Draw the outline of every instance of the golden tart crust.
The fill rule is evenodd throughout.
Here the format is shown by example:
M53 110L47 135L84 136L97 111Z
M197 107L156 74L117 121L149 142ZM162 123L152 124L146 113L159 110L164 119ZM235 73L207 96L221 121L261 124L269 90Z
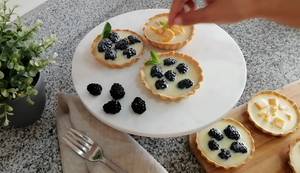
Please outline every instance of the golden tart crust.
M177 50L183 47L189 42L190 42L194 34L195 30L194 31L194 26L188 26L189 27L191 28L191 31L188 36L185 40L173 43L171 42L167 42L157 41L150 38L152 37L149 37L147 31L145 30L151 26L150 23L154 21L158 18L169 15L169 13L163 13L161 14L156 15L152 17L151 17L145 25L143 29L145 38L147 39L150 44L154 47L161 49L168 50ZM183 26L186 27L188 27L187 26Z
M268 90L257 93L248 103L247 106L247 110L249 117L250 121L259 129L263 132L274 136L283 136L287 135L296 131L299 126L300 116L300 112L298 107L295 102L291 100L287 97L277 92L269 90ZM264 109L264 106L257 101L256 103L255 101L259 96L263 96L272 97L271 100L269 97L268 103L271 107L277 105L277 109L281 111L290 111L283 114L287 114L286 115L287 120L285 120L281 117L274 115L267 115L262 113L258 115L254 115L252 108L255 107L258 109ZM289 122L289 120L293 119L292 115L297 119L293 121L296 121L294 126L289 130L278 132L273 132L265 127L264 128L262 124L257 123L255 119L255 116L260 116L266 123L270 123L275 128L282 128L285 122ZM273 98L283 99L286 103L290 105L289 108L287 105L283 110L278 102L278 100L276 101L275 102ZM269 121L270 117L274 120L273 121ZM293 112L295 113L290 113L291 110Z
M296 165L294 165L296 161L293 160L294 156L293 158L293 154L296 154L292 152L295 150L297 151L298 150L293 147L299 147L298 152L300 149L300 139L297 139L295 142L290 145L289 150L289 164L292 169L294 173L300 173L299 166L297 171ZM299 153L295 153L299 155L298 158L300 158L300 151Z
M159 53L160 57L171 57L177 60L183 60L179 62L188 62L188 63L193 66L189 68L193 68L196 71L197 75L197 79L194 83L191 90L190 90L186 92L182 95L176 96L172 96L164 94L159 93L156 88L151 87L146 78L147 74L145 73L146 69L145 71L147 65L144 65L140 71L140 78L142 83L153 95L158 97L163 100L170 101L178 101L192 95L196 92L196 90L200 88L200 85L202 81L203 83L204 76L202 68L201 68L199 63L193 58L192 57L185 54L173 51L169 52L163 52Z
M243 125L238 121L234 119L230 118L225 118L221 120L217 122L216 122L204 129L202 130L213 128L215 124L216 124L219 122L224 122L239 128L242 129L244 134L246 134L246 137L244 138L248 138L250 145L248 148L249 149L247 158L238 164L229 166L223 165L220 164L208 157L206 153L203 151L202 150L201 144L202 142L200 135L199 135L201 131L200 130L197 134L196 132L196 142L197 148L200 152L201 156L209 163L215 166L216 167L220 167L226 169L236 168L241 166L245 164L246 162L252 158L253 154L255 151L255 145L254 140L249 130ZM208 132L207 130L206 134Z
M139 53L140 54L135 55L135 57L133 57L128 61L122 64L117 64L112 61L106 60L105 59L103 55L103 53L99 53L97 47L99 43L102 39L101 35L98 35L94 40L91 47L91 51L92 55L96 58L97 61L106 66L112 68L121 68L130 66L135 63L140 59L141 55L143 55L145 46L145 38L142 36L133 31L126 29L116 29L111 31L116 32L126 32L131 34L137 37L141 40L143 48L142 49Z

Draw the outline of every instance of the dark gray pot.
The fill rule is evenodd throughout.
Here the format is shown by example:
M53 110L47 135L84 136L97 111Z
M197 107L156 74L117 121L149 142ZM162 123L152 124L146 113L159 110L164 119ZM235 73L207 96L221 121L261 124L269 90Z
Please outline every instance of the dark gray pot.
M34 100L34 105L29 104L26 100L26 98L20 98L15 100L11 100L7 101L8 104L13 107L13 111L14 115L7 117L10 121L10 125L14 126L15 127L24 127L32 124L40 118L43 112L45 105L46 100L45 91L45 84L43 78L43 76L39 73L37 76L37 81L35 87L38 91L38 95L32 97L33 102Z

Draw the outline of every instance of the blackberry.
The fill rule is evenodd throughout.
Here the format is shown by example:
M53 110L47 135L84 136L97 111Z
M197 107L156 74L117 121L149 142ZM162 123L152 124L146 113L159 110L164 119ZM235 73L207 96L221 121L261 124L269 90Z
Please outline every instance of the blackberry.
M181 63L177 65L176 69L177 69L179 73L183 74L187 72L189 68L188 67L186 64L182 63Z
M106 113L111 114L115 114L119 112L120 112L121 108L121 106L120 102L115 100L112 100L108 102L103 105L103 109Z
M231 155L230 151L225 149L221 149L220 153L218 155L221 159L226 160L228 160L231 156Z
M136 50L133 48L128 48L123 51L123 55L127 55L126 56L128 59L135 55L136 55Z
M111 32L108 38L114 43L116 43L119 39L119 35L115 32Z
M146 105L144 100L139 97L136 97L131 104L131 107L134 112L138 114L141 114L145 112L146 110Z
M115 49L124 50L128 48L129 43L127 39L125 38L123 39L122 39L115 43Z
M160 79L156 81L155 84L156 89L161 90L162 90L168 87L167 82L165 79Z
M223 130L226 136L230 139L234 140L238 140L240 139L240 135L236 128L234 126L230 125L229 125Z
M187 89L193 86L193 82L189 79L184 79L182 80L177 83L177 87L181 89Z
M176 73L171 70L168 70L167 73L166 71L164 75L166 79L170 81L174 81L176 77Z
M165 66L169 66L173 65L178 61L175 59L171 58L167 58L163 60L163 62Z
M238 142L236 141L232 143L230 147L231 150L237 153L247 153L247 148L242 142Z
M121 84L117 83L115 83L111 86L110 93L113 99L118 100L124 97L125 93L125 91Z
M209 130L208 135L213 138L217 140L218 141L222 140L224 137L224 136L220 130L213 128Z
M141 42L136 36L130 35L126 38L129 40L129 44L141 43L139 42Z
M158 66L154 65L156 66L154 66L151 68L151 72L149 73L151 73L151 77L155 77L159 78L163 77L162 69Z
M105 51L105 59L108 60L115 60L117 58L116 51L112 50L113 49L109 49Z
M94 83L90 83L87 87L88 92L92 95L97 96L101 94L102 90L102 86L100 84Z
M105 52L107 50L112 48L112 43L113 45L112 41L106 38L102 40L98 45L98 51L101 52Z
M215 140L211 140L208 142L208 146L210 150L214 151L215 150L219 150L219 145Z

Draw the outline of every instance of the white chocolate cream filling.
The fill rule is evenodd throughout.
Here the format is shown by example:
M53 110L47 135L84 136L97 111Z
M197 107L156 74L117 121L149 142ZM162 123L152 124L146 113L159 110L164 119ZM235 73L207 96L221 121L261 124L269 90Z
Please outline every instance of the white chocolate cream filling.
M253 142L252 144L252 137L245 131L243 127L240 126L235 123L226 120L222 120L213 124L197 133L196 141L197 145L198 148L207 159L223 167L227 167L228 168L237 166L245 162L247 158L251 155ZM226 136L223 131L228 125L232 125L236 128L240 135L240 139L238 141L243 143L247 148L247 153L236 153L230 149L231 144L235 141L228 138ZM212 151L208 146L208 142L212 139L208 134L209 130L213 128L215 128L222 132L224 137L222 140L216 142L220 145L219 150L216 150ZM231 156L228 160L221 159L218 155L221 152L219 151L223 148L230 150Z
M145 65L144 71L145 75L145 80L152 91L154 91L159 94L162 95L173 97L184 96L189 92L193 90L195 85L199 83L199 72L196 68L195 65L190 62L184 60L183 58L171 56L165 56L161 57L160 58L162 62L162 63L158 65L161 69L162 69L163 75L166 71L171 70L176 73L176 76L174 81L169 81L163 77L161 79L165 79L167 82L168 87L164 89L157 89L156 90L155 83L159 78L151 76L151 69L154 65ZM189 79L193 82L193 86L189 88L181 89L177 87L178 82L184 79ZM188 67L188 71L184 74L179 73L176 68L179 63L185 63ZM168 59L166 58L171 58L176 60L177 62L174 64L169 66L165 66L163 63L164 59Z
M121 65L127 63L131 61L135 58L139 57L143 50L143 43L141 39L136 35L130 32L126 31L113 31L115 32L119 35L120 39L119 40L126 38L130 35L136 36L141 42L139 43L135 43L131 45L128 46L128 48L132 48L136 50L136 55L132 56L131 58L127 58L126 55L123 55L123 50L116 50L116 56L117 58L115 60L105 59L105 52L100 52L98 51L96 52L100 54L100 57L106 61L106 63L115 64ZM114 49L114 47L111 48Z
M291 148L290 155L290 163L293 167L296 172L296 173L300 173L300 141L299 141Z
M290 102L283 98L275 95L267 94L259 94L250 100L248 104L248 109L250 117L255 124L263 129L268 132L279 135L280 134L284 134L291 131L297 127L299 121L297 112L294 107Z
M151 30L151 26L157 28L161 28L161 22L166 23L168 22L168 15L162 15L164 16L159 16L152 19L149 22L144 29L144 33L147 38L153 41L159 42L166 42L164 41L163 41L163 37L162 34L159 34L152 29ZM178 26L184 31L180 33L176 33L172 39L167 42L168 43L177 43L182 42L189 39L192 34L193 30L193 27L191 26Z

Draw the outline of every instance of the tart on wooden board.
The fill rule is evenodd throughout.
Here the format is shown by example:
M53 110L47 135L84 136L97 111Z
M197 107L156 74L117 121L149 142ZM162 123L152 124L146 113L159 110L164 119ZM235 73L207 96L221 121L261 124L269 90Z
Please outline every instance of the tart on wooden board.
M188 26L180 26L178 25L168 26L168 17L169 13L162 13L164 14L160 14L156 15L148 20L144 27L144 33L145 37L150 43L153 46L160 49L171 50L176 50L181 48L187 44L189 42L190 42L194 34L194 28L192 25Z
M300 139L297 139L295 143L291 144L289 152L289 163L291 167L294 172L295 173L300 173Z
M107 22L101 35L98 35L94 40L92 44L91 51L93 56L100 62L104 65L113 68L121 68L129 66L133 64L139 60L144 51L144 38L138 34L130 30L124 29L117 29L111 30L111 25Z
M248 103L247 107L247 111L249 115L249 119L254 123L254 125L264 132L276 136L283 136L293 132L298 128L300 119L300 113L296 103L285 96L277 92L273 91L262 91L253 97Z
M185 54L174 52L156 53L158 52L151 51L151 60L145 63L145 64L140 71L141 80L144 86L154 95L159 97L164 100L177 101L187 97L194 94L199 87L204 77L202 69L197 61L193 58Z
M233 168L238 167L246 163L248 159L250 159L255 150L254 140L249 131L239 122L233 119L224 119L214 123L203 129L196 134L196 140L197 148L200 152L203 157L210 163L217 167L221 167L225 169Z

